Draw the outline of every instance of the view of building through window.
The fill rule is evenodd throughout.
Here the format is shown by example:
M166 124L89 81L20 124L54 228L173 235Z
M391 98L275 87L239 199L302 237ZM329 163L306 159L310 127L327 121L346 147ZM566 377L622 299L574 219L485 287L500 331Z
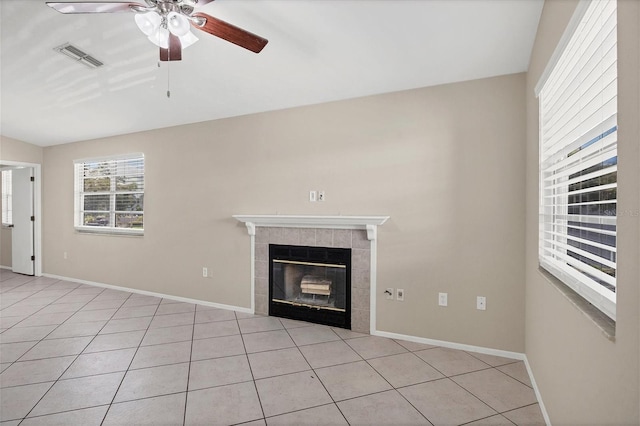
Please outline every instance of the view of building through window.
M540 216L539 259L540 265L615 321L616 299L617 166L618 162L617 139L617 5L616 1L598 2L583 2L578 8L581 18L555 53L557 61L553 63L539 90L540 122Z
M142 230L144 219L144 155L139 155L123 158L91 160L84 160L76 163L76 227Z
M568 214L576 218L583 216L606 216L615 217L617 213L617 172L615 168L617 164L617 155L569 176L569 181L576 181L568 186ZM569 220L568 225L568 235L576 238L569 238L568 243L571 247L575 247L577 251L567 250L568 255L606 274L615 279L616 245L616 225ZM571 156L582 150L615 131L618 127L614 127L599 137L582 146L577 150L568 155ZM616 287L592 274L584 273L610 291L615 292Z

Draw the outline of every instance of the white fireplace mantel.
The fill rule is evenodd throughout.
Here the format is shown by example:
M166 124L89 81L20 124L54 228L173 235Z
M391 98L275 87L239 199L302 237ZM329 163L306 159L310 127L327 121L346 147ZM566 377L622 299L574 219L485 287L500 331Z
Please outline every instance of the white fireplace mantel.
M344 216L340 215L334 216L292 215L233 215L234 218L246 225L249 235L255 235L255 226L270 227L312 228L351 229L362 229L367 231L367 239L374 241L377 237L377 227L385 223L389 218L389 216Z
M251 270L250 275L251 295L251 313L255 312L256 302L255 284L256 278L256 227L289 228L309 228L359 230L366 230L367 238L370 242L369 247L370 258L369 267L369 322L368 333L373 334L377 331L376 327L377 261L377 232L378 226L382 225L388 220L390 216L354 216L330 215L232 215L237 220L245 224L250 238L250 260Z

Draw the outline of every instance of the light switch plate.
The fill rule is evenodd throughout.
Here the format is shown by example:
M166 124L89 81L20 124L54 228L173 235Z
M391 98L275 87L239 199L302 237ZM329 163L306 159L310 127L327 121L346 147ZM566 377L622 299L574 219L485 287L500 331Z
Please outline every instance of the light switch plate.
M438 298L439 305L444 307L448 306L448 294L446 293L439 293L439 300Z
M477 309L480 310L486 310L486 297L480 296L478 296L477 299Z

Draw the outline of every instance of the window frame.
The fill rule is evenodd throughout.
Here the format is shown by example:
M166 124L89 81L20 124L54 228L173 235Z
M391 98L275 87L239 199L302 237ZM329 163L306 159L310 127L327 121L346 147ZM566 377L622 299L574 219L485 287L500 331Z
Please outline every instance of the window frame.
M12 186L12 169L6 169L1 171L2 175L2 186L1 190L2 202L2 214L1 221L3 227L13 227L12 207L13 205L12 201L13 197L12 195L13 191ZM6 179L6 175L10 175L9 179ZM7 219L5 222L5 218Z
M564 181L555 175L544 174L550 169L557 170L545 149L551 146L546 140L545 116L550 111L544 110L545 100L545 88L554 86L558 87L558 81L567 83L565 87L570 87L572 83L565 77L565 81L557 77L567 70L561 62L566 60L565 53L574 41L574 35L583 36L592 28L597 28L599 40L604 40L602 34L614 34L617 30L617 22L614 23L614 31L607 33L603 33L601 28L587 26L585 20L592 10L590 6L599 7L598 3L588 0L581 0L559 43L541 77L535 89L536 95L539 99L539 112L540 116L539 127L539 213L540 211L538 246L540 267L552 275L614 321L616 317L616 303L617 299L616 274L612 277L606 277L613 285L614 290L607 289L605 286L590 278L573 267L567 265L571 263L590 263L583 260L577 260L575 246L567 240L587 242L589 246L603 249L604 245L590 238L586 241L571 234L568 229L575 226L570 218L577 214L567 210L578 207L579 226L583 219L589 222L594 218L599 218L598 223L601 228L594 228L594 232L611 233L606 227L612 224L616 229L612 230L614 238L617 234L616 215L602 214L590 217L590 213L582 213L581 206L600 204L613 204L617 202L617 198L600 198L596 201L590 201L586 203L573 203L570 198L580 193L587 192L594 193L585 188L575 191L571 189L571 177L576 176L564 171ZM578 138L567 136L556 143L563 148L555 150L561 155L566 153L566 157L562 157L565 163L571 163L571 156L575 154L576 149L582 150L578 164L580 173L589 169L588 161L582 162L582 155L588 158L586 152L597 150L588 148L592 144L602 141L603 148L601 152L608 154L607 149L616 156L602 161L603 170L609 170L605 163L614 158L617 165L617 105L614 114L610 118L605 114L601 114L596 125ZM587 114L581 114L589 103L581 103L577 110L581 119L576 127L588 120L591 121L591 116ZM557 234L557 227L563 227L567 229L564 235L553 236L553 245L560 246L550 251L548 234ZM550 186L545 186L545 181L551 178L559 180L553 186L557 187L557 192L550 196L548 193ZM575 255L564 255L565 259L558 261L556 255L548 255L549 252L559 254L562 259L563 246ZM597 79L598 83L612 68L598 70ZM584 50L579 50L575 57L591 59L596 56L588 56ZM615 97L617 98L618 89L617 84L617 55L615 61L616 74L613 80L615 84ZM617 256L617 245L614 241L614 246L609 246L605 249ZM591 253L578 249L578 257L588 258ZM558 225L557 216L566 216L565 225ZM617 38L615 34L614 47L606 52L611 52L617 50ZM603 140L613 133L612 141L607 141L606 148ZM610 86L600 86L599 96ZM617 19L617 3L611 16ZM605 101L600 103L597 111L604 110ZM598 186L599 197L602 193L605 186ZM545 202L545 197L555 199L553 203ZM588 235L589 226L580 231ZM580 61L573 59L572 66L576 66ZM614 269L617 273L617 262L613 260ZM564 102L568 98L556 97ZM553 216L555 220L546 220L549 216ZM607 173L612 173L617 170L617 166L612 170ZM617 177L613 187L617 189ZM590 90L597 86L588 86ZM586 97L586 92L579 95ZM584 28L585 32L577 32ZM584 69L586 65L582 65L580 69ZM603 153L599 157L606 157ZM605 173L599 172L604 177Z
M131 153L121 155L87 158L74 160L74 227L76 231L85 233L144 236L144 204L145 190L144 186L145 176L145 157L143 153ZM103 175L95 175L96 180L103 176L109 178L109 191L84 191L84 180L88 177L84 175L85 164L107 163L111 171L131 160L142 160L142 190L128 191L118 191L115 177L122 176L135 176L133 175L111 173ZM117 210L117 195L125 194L142 194L142 211L123 211ZM84 210L85 202L84 195L109 196L109 210ZM116 227L117 215L127 213L142 214L142 228L136 228ZM93 226L84 224L84 215L88 212L105 213L109 214L109 226Z

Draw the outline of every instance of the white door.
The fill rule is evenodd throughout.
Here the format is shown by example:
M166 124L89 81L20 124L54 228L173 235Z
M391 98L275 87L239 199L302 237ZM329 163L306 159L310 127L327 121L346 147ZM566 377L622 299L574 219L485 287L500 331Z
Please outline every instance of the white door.
M34 170L30 167L12 169L12 213L13 219L12 242L12 272L29 275L34 275L34 229L33 212L34 208L33 197L33 191L34 183L32 180Z

